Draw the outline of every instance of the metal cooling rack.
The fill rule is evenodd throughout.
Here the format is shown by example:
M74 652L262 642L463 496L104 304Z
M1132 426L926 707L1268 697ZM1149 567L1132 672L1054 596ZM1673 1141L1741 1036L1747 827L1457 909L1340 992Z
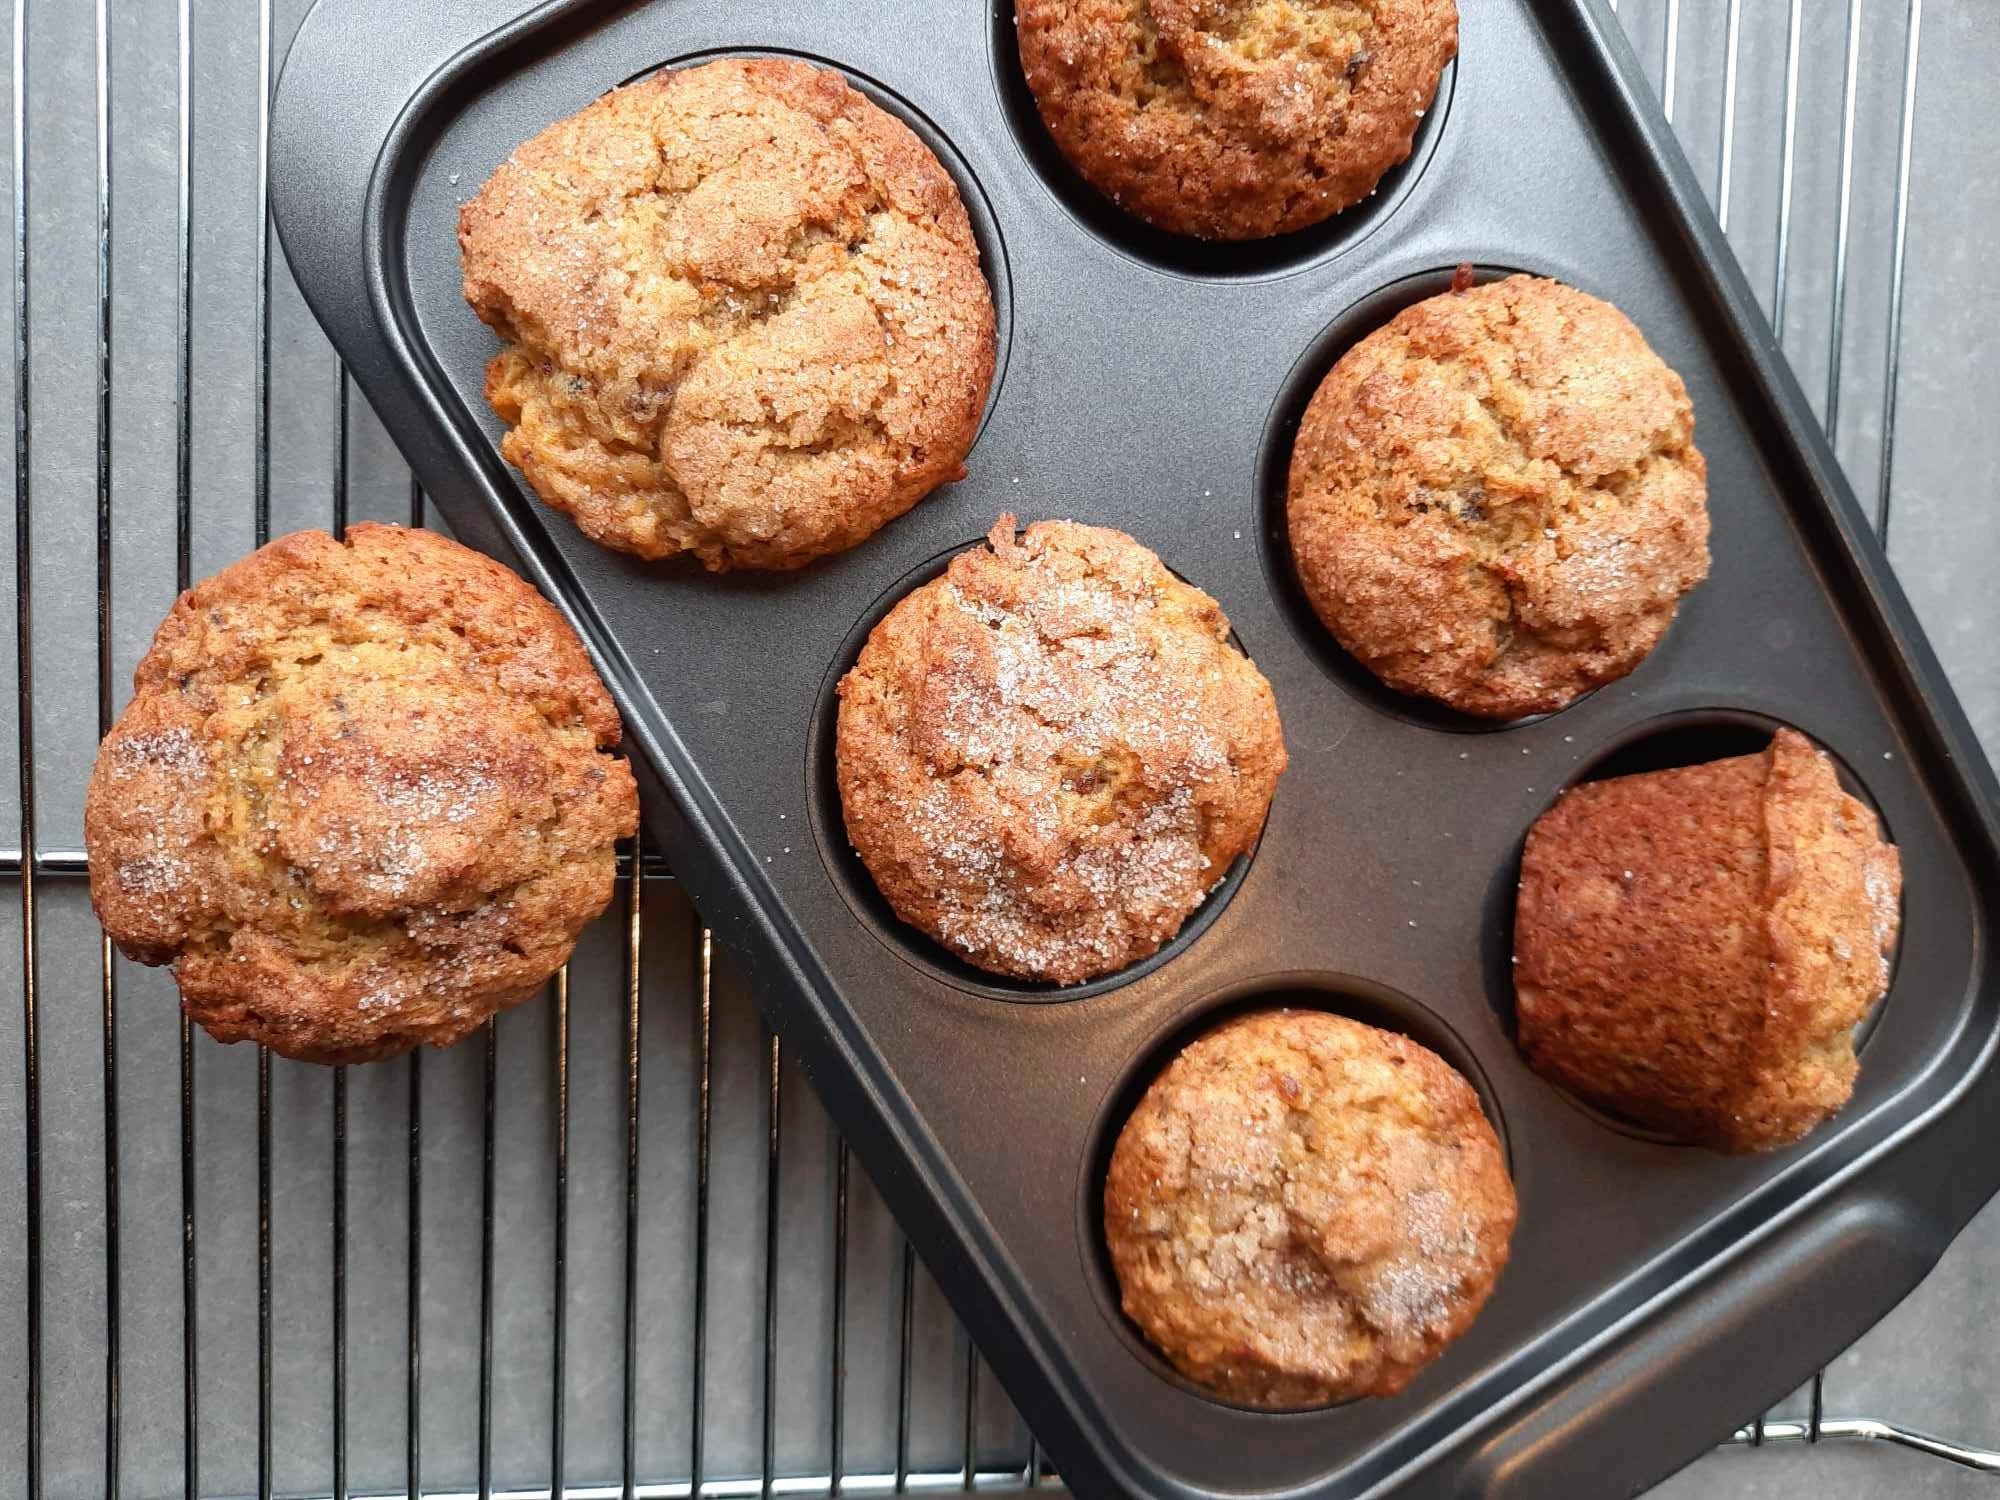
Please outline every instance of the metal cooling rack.
M80 830L81 781L138 656L175 591L279 531L367 518L427 520L425 502L274 260L265 201L269 86L304 0L13 0L11 45L13 514L12 729L18 796L0 815L0 875L18 884L0 938L19 958L18 1003L0 1021L0 1161L20 1162L19 1216L0 1248L0 1308L22 1320L0 1355L0 1386L20 1418L0 1421L0 1492L30 1495L756 1496L1044 1487L1058 1482L664 867L640 850L624 854L617 899L543 1002L509 1014L457 1049L347 1073L217 1046L178 1017L169 979L119 959L89 916ZM1889 523L1924 0L1624 0L1621 16L1735 242L1879 525ZM1888 1442L1998 1472L2000 1452L1928 1437L1883 1419L1828 1417L1823 1375L1796 1416L1757 1418L1734 1443Z

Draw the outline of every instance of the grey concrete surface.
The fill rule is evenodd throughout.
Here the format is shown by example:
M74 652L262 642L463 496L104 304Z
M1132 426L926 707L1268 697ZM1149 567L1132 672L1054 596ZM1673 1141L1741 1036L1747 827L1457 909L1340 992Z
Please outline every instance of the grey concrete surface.
M1989 753L2000 751L2000 396L2000 317L1988 260L2000 227L2000 170L1983 141L2000 67L2000 9L1987 0L1924 0L1893 465L1883 485L1886 380L1909 0L1861 0L1843 332L1833 339L1848 0L1803 0L1783 340L1805 387L1835 420L1837 448L1865 503L1887 498L1890 554ZM179 1046L170 984L159 974L116 964L119 1216L105 1214L106 1103L98 933L77 881L40 882L44 1465L49 1496L102 1495L106 1462L105 1353L112 1314L120 1336L117 1475L127 1495L181 1493ZM95 561L97 301L93 8L77 0L27 0L34 632L31 651L40 846L78 844L82 779L98 733ZM177 0L111 0L113 704L174 590ZM248 550L257 482L257 8L238 0L193 0L193 570L204 574ZM688 1464L700 927L673 884L644 886L638 1468L681 1476ZM615 1471L621 1411L625 1049L621 926L608 919L588 936L571 975L567 1430L572 1478ZM493 1424L497 1482L547 1483L551 1388L554 1006L533 1005L500 1023ZM1663 81L1674 23L1672 113L1768 310L1777 294L1787 0L1742 0L1734 102L1723 88L1728 0L1622 0L1620 17L1654 80ZM705 1441L708 1473L754 1472L760 1448L768 1052L755 1018L719 954L712 1010L713 1121ZM255 1057L196 1038L201 1491L229 1495L253 1489L257 1390ZM464 1487L476 1479L482 1052L475 1042L422 1062L422 1457L430 1485ZM355 1491L394 1490L403 1483L409 1065L348 1074L347 1439ZM273 1066L273 1457L277 1490L327 1492L331 1443L331 1078L280 1062ZM1921 1289L1830 1369L1826 1405L2000 1448L2000 1206L1976 1220ZM776 1460L789 1473L827 1464L835 1143L808 1086L783 1073ZM339 370L272 248L269 481L274 532L330 521L339 441ZM896 1463L902 1241L858 1170L850 1212L845 1464L877 1473ZM1903 1452L1830 1445L1715 1452L1657 1489L1657 1496L1785 1500L1984 1495L1999 1482ZM9 879L0 918L0 1171L0 1494L23 1493L23 1121L20 903ZM913 1283L909 1462L945 1471L961 1462L968 1346L921 1267ZM411 503L403 464L357 396L345 446L350 514L402 518ZM983 1369L974 1426L982 1466L1021 1466L1029 1439ZM0 845L19 845L15 694L0 694ZM275 0L271 30L280 53L304 0ZM1728 196L1721 198L1724 115L1734 112ZM0 662L16 660L13 610L0 619ZM116 1232L121 1286L106 1304L107 1251ZM0 304L0 347L11 347L13 307Z

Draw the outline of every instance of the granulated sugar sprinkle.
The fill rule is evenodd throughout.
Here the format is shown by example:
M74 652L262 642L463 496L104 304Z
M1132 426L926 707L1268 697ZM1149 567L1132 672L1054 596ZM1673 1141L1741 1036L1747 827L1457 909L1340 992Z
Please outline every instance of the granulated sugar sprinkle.
M902 834L896 845L936 907L931 917L942 940L979 962L1020 974L1100 972L1158 948L1225 873L1204 850L1204 818L1235 792L1238 774L1216 700L1217 654L1234 651L1200 622L1163 613L1180 599L1119 560L1013 541L1010 530L995 546L1008 571L946 576L935 588L935 614L907 683L912 696L906 744L926 778L896 815Z

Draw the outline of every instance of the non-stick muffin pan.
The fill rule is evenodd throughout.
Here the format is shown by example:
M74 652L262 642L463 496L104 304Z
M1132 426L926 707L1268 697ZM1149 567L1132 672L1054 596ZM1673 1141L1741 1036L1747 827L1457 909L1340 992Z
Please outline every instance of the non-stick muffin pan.
M1462 44L1407 162L1371 199L1317 229L1266 244L1204 247L1145 230L1075 179L1044 136L1020 75L1007 0L662 0L626 6L554 2L504 25L489 5L323 0L300 30L275 100L272 176L282 240L314 310L458 533L524 571L571 614L621 703L657 838L802 1063L1069 1483L1082 1493L1590 1496L1628 1493L1677 1466L1823 1362L1906 1294L2000 1179L2000 995L1989 952L2000 890L1993 779L1611 19L1595 0L1462 0ZM460 300L456 209L517 143L621 81L728 52L781 52L834 66L918 131L960 181L999 309L999 373L968 475L855 549L792 575L715 575L602 551L534 497L502 460L480 382L495 341ZM970 970L891 917L844 840L831 769L833 687L874 619L1007 511L1121 527L1219 600L1278 697L1291 758L1261 842L1158 958L1072 992L1012 984ZM1548 717L1499 727L1455 718L1388 693L1344 656L1305 606L1290 571L1281 503L1293 429L1312 388L1341 350L1464 264L1558 276L1621 306L1689 385L1709 466L1714 564L1662 645L1631 675ZM1234 1408L1182 1382L1120 1315L1097 1223L1103 1165L1126 1108L1179 1041L1225 1010L1275 1002L1321 1006L1409 1033L1467 1073L1494 1119L1521 1198L1511 1263L1473 1328L1398 1396L1288 1414ZM1797 1146L1735 1158L1661 1141L1576 1105L1525 1068L1510 1038L1509 921L1523 835L1564 786L1601 771L1737 754L1783 723L1827 746L1901 848L1907 879L1900 957L1849 1107Z

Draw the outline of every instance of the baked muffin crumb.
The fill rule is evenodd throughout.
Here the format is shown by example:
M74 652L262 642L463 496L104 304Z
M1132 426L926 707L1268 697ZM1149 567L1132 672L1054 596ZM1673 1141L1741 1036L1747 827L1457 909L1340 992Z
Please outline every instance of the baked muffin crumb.
M1787 728L1762 753L1584 784L1571 790L1529 831L1515 921L1518 1038L1531 1067L1611 1113L1693 1143L1734 1151L1770 1149L1800 1138L1848 1101L1859 1069L1852 1032L1885 993L1900 915L1901 861L1869 808L1843 790L1827 755Z
M1275 703L1260 673L1228 640L1228 623L1213 599L1177 578L1148 550L1123 533L1064 521L1038 523L1017 537L1013 516L1002 516L985 545L959 554L941 577L912 592L876 627L839 689L837 773L847 834L893 911L973 964L1023 980L1069 984L1111 972L1159 949L1255 841L1285 760Z
M1295 443L1289 478L1288 536L1299 579L1316 613L1344 648L1389 686L1479 717L1510 718L1553 711L1635 668L1664 636L1684 595L1708 573L1706 463L1693 441L1694 413L1684 385L1617 308L1559 282L1517 276L1420 301L1360 341L1333 366L1310 402Z
M1372 193L1386 172L1410 156L1415 132L1458 45L1454 0L1015 0L1015 18L1024 77L1054 141L1081 175L1125 209L1161 229L1207 239L1240 240L1283 234L1318 223Z
M1472 1323L1506 1262L1517 1206L1497 1138L1469 1084L1442 1059L1407 1038L1314 1010L1267 1010L1244 1015L1206 1032L1183 1050L1144 1094L1116 1140L1104 1190L1105 1233L1125 1312L1184 1375L1225 1398L1256 1406L1304 1406L1396 1392Z
M790 569L858 543L939 485L961 477L995 367L995 312L967 214L950 175L914 133L832 71L784 58L723 58L616 89L520 146L462 209L459 233L467 301L508 343L489 365L486 395L507 427L501 450L542 497L598 542L654 560L692 553L708 568Z
M302 1061L359 1062L458 1038L499 1010L528 998L567 960L578 932L611 897L615 841L636 832L636 795L629 767L609 753L619 740L619 718L572 630L548 603L502 566L430 532L363 523L339 543L321 531L287 535L196 586L177 601L135 674L133 699L101 746L84 806L92 899L107 932L135 962L173 965L186 1013L221 1041L255 1040Z

